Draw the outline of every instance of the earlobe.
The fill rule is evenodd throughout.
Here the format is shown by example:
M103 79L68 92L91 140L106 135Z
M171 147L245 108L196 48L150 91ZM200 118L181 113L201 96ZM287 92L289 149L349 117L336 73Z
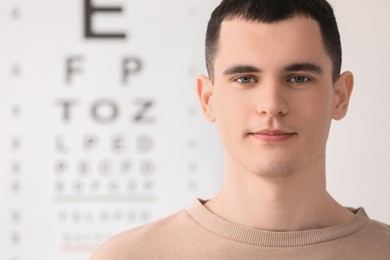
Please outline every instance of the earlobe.
M352 73L350 72L344 72L338 79L335 84L334 87L335 102L334 104L333 119L338 120L342 119L346 114L347 112L351 94L353 89L354 83L354 78Z
M214 116L212 107L212 103L213 85L210 79L204 75L201 75L197 77L197 93L202 109L203 113L208 121L212 122L216 121Z

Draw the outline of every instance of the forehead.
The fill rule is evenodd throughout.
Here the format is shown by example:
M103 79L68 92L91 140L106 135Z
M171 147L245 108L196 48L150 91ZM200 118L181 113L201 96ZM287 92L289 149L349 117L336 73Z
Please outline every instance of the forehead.
M315 20L298 16L278 22L272 23L255 22L238 19L222 22L219 41L218 52L215 62L216 70L219 65L228 63L241 63L257 65L263 68L270 67L283 67L289 64L297 62L311 62L316 63L331 69L331 59L327 53L323 42L319 25Z

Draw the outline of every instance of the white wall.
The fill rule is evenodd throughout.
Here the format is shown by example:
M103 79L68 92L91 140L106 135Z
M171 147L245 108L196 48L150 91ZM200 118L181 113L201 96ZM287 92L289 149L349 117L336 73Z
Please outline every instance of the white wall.
M2 0L0 4L0 200L0 259L85 259L95 246L112 234L172 213L186 206L196 197L208 198L216 192L222 183L222 150L214 128L203 120L195 95L195 75L205 73L203 47L206 24L212 10L220 0L112 1L94 0L95 5L121 6L124 12L113 15L98 13L94 21L95 31L117 31L126 33L127 38L119 40L86 39L83 35L83 0L18 0ZM367 1L332 0L340 28L344 51L344 69L355 72L356 84L347 118L333 124L328 150L328 189L342 204L353 207L364 206L371 217L390 223L389 192L387 187L390 180L388 169L390 138L387 134L390 130L388 97L390 93L390 84L386 77L390 56L389 11L390 5L386 0L376 0L374 4ZM122 61L127 58L140 61L143 68L131 75L128 82L122 83ZM74 66L79 69L73 75L71 84L66 81L66 59L75 56ZM65 118L64 100L71 101L69 115ZM131 63L129 69L136 69L137 63ZM133 119L141 114L139 121Z
M384 0L368 1L336 1L332 2L339 25L342 38L344 55L343 70L349 70L355 73L355 86L348 115L343 121L334 122L328 149L328 187L331 193L341 202L345 205L356 207L364 206L370 217L390 223L390 207L389 192L390 174L388 167L390 157L390 116L387 114L390 110L389 98L390 94L390 83L388 79L390 55L390 17L388 13L390 3Z

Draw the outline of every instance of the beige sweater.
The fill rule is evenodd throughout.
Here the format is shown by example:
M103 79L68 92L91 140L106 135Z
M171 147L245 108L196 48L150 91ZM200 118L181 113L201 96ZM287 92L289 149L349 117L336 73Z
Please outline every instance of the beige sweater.
M319 259L330 260L339 259L346 260L351 259L390 260L390 226L381 223L370 219L362 208L352 211L356 214L352 221L341 225L322 229L288 232L275 232L246 227L229 222L215 215L202 205L202 201L196 200L188 209L166 218L155 222L120 234L110 239L95 251L89 260L140 260L144 259L167 260L210 260L217 259L242 260L281 259L298 260Z

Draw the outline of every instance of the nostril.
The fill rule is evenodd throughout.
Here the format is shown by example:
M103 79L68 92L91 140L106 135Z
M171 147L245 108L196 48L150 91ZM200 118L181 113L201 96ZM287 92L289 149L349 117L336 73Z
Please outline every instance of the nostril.
M258 106L256 109L257 114L262 115L266 115L272 117L283 116L289 113L288 108L287 106L266 106L262 105L264 106Z

